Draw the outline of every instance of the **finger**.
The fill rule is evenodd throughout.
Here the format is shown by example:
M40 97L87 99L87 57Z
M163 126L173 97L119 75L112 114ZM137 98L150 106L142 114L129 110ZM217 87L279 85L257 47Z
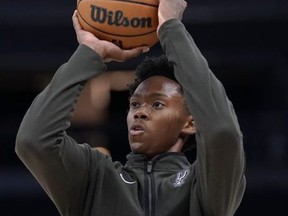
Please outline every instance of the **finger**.
M82 30L82 28L79 22L78 17L77 10L75 10L72 17L73 25L74 28L77 33L79 31Z
M145 46L143 47L138 47L128 50L122 50L122 52L121 52L119 60L121 61L125 61L131 58L139 56L139 55L147 52L151 49L149 47Z

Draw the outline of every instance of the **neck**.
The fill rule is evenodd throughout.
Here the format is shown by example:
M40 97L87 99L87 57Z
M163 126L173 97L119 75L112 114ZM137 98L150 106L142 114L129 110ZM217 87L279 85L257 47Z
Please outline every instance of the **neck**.
M182 138L178 138L176 142L168 151L169 152L181 152L184 145L184 140Z

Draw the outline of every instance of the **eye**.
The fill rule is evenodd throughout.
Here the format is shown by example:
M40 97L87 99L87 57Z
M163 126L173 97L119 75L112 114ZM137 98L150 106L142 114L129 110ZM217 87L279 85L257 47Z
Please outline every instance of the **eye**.
M160 102L155 102L153 105L154 108L159 109L163 108L164 106L164 104Z
M139 103L135 101L131 101L129 105L130 108L134 109L139 107Z

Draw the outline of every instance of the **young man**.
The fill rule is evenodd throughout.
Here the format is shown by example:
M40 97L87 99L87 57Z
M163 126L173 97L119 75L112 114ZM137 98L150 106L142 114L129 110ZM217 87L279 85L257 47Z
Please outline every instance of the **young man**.
M183 12L186 7L186 2L182 0L159 0L159 23L157 31L162 46L170 63L163 57L147 60L137 69L139 81L131 86L130 108L127 118L129 140L132 152L127 157L127 163L123 165L117 162L112 162L111 158L90 147L86 144L79 144L65 133L69 125L69 120L80 92L86 81L104 71L106 61L124 61L148 50L144 47L136 48L132 50L122 50L111 43L99 40L88 32L82 30L78 22L76 12L73 16L73 22L78 41L80 45L70 60L59 69L46 89L38 95L27 112L20 127L16 142L16 152L36 178L57 207L61 215L77 216L100 215L106 216L113 215L143 215L168 216L233 215L240 204L245 188L245 161L241 134L233 108L225 93L224 88L209 69L208 65L181 22ZM189 145L191 136L195 136L197 143L197 159L192 165L181 151Z

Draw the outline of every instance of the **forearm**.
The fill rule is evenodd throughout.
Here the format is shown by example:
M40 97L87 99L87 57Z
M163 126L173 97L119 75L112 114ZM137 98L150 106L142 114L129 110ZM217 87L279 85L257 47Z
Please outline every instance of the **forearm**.
M174 65L175 75L177 79L183 88L190 112L197 123L197 129L200 130L205 128L205 131L209 130L209 134L221 125L221 123L226 124L230 123L238 127L237 119L235 119L234 111L227 97L223 86L210 70L207 62L201 53L190 35L186 30L182 23L176 20L171 20L164 24L160 32L161 44L169 60L173 62Z
M17 139L19 141L20 138L33 143L39 147L38 143L44 140L46 142L51 139L56 139L59 137L63 136L64 132L69 126L71 113L82 89L86 81L92 77L95 76L103 71L105 67L101 60L99 61L97 54L88 48L80 45L77 50L67 63L62 65L55 74L49 85L37 96L31 105L24 118L19 129ZM22 142L16 142L16 149L21 148Z

